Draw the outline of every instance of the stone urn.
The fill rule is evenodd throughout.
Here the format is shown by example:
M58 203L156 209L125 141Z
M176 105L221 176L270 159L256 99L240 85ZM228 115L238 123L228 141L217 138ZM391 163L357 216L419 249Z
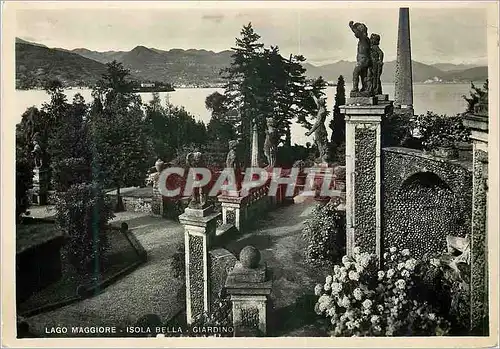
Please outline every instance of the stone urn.
M157 172L161 172L162 171L164 166L164 162L160 159L158 159L155 163L155 167L157 171Z

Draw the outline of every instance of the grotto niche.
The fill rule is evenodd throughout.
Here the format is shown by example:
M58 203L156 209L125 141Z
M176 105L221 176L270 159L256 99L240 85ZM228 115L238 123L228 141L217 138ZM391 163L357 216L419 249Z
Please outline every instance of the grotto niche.
M399 248L408 248L414 257L420 257L427 254L446 250L446 235L462 236L464 220L455 194L445 182L437 174L430 172L418 172L408 177L402 184L393 200L385 221L384 237L384 244L388 247L395 246Z

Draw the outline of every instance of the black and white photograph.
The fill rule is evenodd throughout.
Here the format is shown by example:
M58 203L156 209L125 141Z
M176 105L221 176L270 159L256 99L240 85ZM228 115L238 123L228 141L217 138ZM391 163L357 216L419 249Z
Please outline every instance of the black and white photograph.
M409 346L414 338L422 346L475 346L498 346L498 2L319 2L311 1L241 2L237 1L131 2L6 2L2 3L2 261L2 345L16 347L44 345L42 339L93 339L92 345L107 346L105 339L151 339L151 346L162 346L197 337L201 347L225 337L237 342L218 341L223 346L246 346L241 339L274 338L276 345L308 345L306 339L322 338L324 346L337 346L358 337L370 337L356 345L371 346L370 340L403 339L397 346Z

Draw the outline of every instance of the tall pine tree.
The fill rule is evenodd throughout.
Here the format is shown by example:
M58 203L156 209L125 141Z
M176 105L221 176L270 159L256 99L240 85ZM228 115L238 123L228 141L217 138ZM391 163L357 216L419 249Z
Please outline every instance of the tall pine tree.
M236 45L232 49L234 52L232 56L233 60L230 67L224 70L224 77L226 81L225 88L225 94L228 100L228 107L238 112L237 132L241 141L243 159L247 164L250 159L250 143L251 139L252 123L254 119L263 118L259 115L262 111L260 105L263 101L261 85L262 87L264 78L259 72L262 68L262 57L264 45L259 42L260 36L254 30L250 22L248 25L244 26L240 33L241 37L236 39Z

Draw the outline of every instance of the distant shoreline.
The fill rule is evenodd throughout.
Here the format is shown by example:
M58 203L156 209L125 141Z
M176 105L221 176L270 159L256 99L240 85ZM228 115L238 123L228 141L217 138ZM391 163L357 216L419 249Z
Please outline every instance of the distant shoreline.
M209 89L218 88L222 90L223 86L214 85L212 86L205 86L201 87L189 86L174 86L173 90L156 89L152 90L134 91L136 93L142 93L165 92L175 92L175 90L183 89L206 89L211 88ZM470 84L471 81L463 82L434 82L430 83L422 82L414 82L413 85L461 85ZM79 86L69 86L62 89L67 90L91 90L93 87ZM42 91L45 89L41 88L23 89L16 88L15 91L35 91L39 90ZM382 84L387 85L394 84L394 82L382 82ZM472 81L474 83L482 83L485 81ZM347 81L344 83L349 84L352 82ZM336 87L334 86L327 86L330 87Z

